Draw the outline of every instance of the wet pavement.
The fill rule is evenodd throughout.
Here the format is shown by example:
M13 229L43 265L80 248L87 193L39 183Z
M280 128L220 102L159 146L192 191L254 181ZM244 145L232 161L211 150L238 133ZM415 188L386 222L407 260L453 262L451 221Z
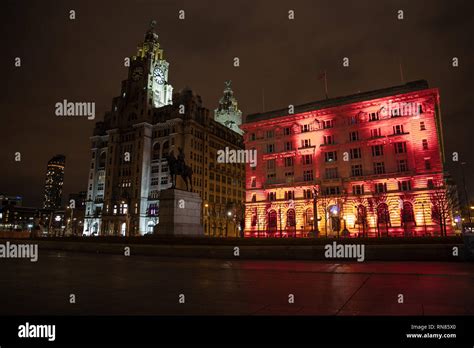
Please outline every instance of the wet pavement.
M84 253L42 251L36 264L25 259L0 259L0 315L192 315L474 315L474 263L415 262L350 262L233 260L193 259L111 255ZM75 295L75 303L70 303L71 294ZM403 303L399 303L399 294L403 295ZM295 303L289 303L292 294Z

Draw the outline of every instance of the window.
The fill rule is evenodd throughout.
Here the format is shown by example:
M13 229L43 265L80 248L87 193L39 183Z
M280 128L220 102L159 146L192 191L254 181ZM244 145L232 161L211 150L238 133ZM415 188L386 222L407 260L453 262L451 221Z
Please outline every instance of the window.
M350 158L353 159L360 159L361 157L361 149L359 148L352 148L354 149L350 149Z
M359 136L358 131L353 131L349 133L349 140L351 141L355 141L359 140Z
M274 134L274 131L272 130L268 130L270 131L266 131L266 137L269 138L273 138Z
M422 146L423 150L428 150L428 143L427 139L423 139L422 142Z
M256 134L255 133L251 133L250 135L250 139L251 141L255 141L256 139Z
M423 113L423 107L420 103L418 106L418 113L421 114Z
M161 185L165 185L168 184L168 176L162 176L160 181Z
M333 128L334 126L334 120L324 120L323 123L323 129Z
M151 173L154 174L158 173L159 171L159 166L152 166Z
M256 186L256 177L251 177L251 188L255 188Z
M252 197L251 202L255 203L256 201L256 194L252 194Z
M304 181L312 181L313 179L313 170L305 170L303 174L304 174L303 177L304 177Z
M383 154L383 145L376 145L372 146L372 156L376 157L377 156L382 156Z
M332 151L330 152L325 152L325 162L332 162L337 161L337 153L336 151Z
M322 138L324 139L324 143L325 145L334 144L334 136L330 135L326 135Z
M301 146L302 148L306 148L311 147L311 140L309 139L303 139L305 140L301 140Z
M420 131L422 131L426 130L425 122L423 121L421 121L420 124Z
M393 133L394 135L399 134L404 134L404 132L403 125L397 125L393 126Z
M407 180L405 181L399 181L398 184L399 191L410 191L411 189L411 182Z
M374 121L379 120L379 113L377 112L372 112L370 113L369 114L369 121Z
M395 108L391 110L391 117L397 117L401 115L400 110L399 108Z
M351 173L353 177L362 176L363 174L362 169L362 165L358 164L359 165L352 165L351 168Z
M276 192L269 192L268 195L268 200L271 201L276 201Z
M292 142L286 142L285 145L285 151L289 151L293 149Z
M269 173L271 174L267 174L267 180L271 182L272 181L276 178L276 174L274 173Z
M325 175L326 179L331 179L338 178L338 172L337 167L333 167L335 168L326 168L325 171Z
M294 191L285 191L284 197L285 195L285 200L293 200L294 198Z
M285 163L285 167L289 167L294 165L294 162L293 157L285 157L284 161Z
M396 154L405 153L407 152L406 143L407 142L398 142L394 143L395 152Z
M340 190L339 186L329 186L324 189L326 195L336 195L340 194Z
M312 164L312 155L303 155L302 159L303 161L303 165L307 165Z
M290 172L285 172L285 177L290 179L294 176L294 172L292 171Z
M397 170L400 172L404 172L408 171L408 161L405 159L400 159L402 160L397 160Z
M427 170L431 170L431 163L429 159L425 159L424 164L425 162L425 169Z
M285 129L284 127L284 135L290 135L292 134L291 129L290 127L286 127Z
M295 210L293 209L289 209L287 212L287 219L286 223L288 227L292 227L296 226Z
M301 126L301 131L302 133L307 132L311 131L310 130L310 128L309 124L306 124Z
M371 129L371 136L372 138L381 137L381 128L374 128L376 129Z
M275 160L273 159L269 160L267 162L267 169L270 170L275 170Z
M373 164L374 170L374 174L384 174L385 172L384 162L376 162Z
M155 178L151 178L151 186L155 186L158 185L159 178L157 177L153 177Z
M267 144L267 153L273 153L275 149L274 144Z
M310 189L305 189L303 192L304 199L310 199L314 198L312 196L312 190Z
M374 186L375 192L378 193L383 193L387 192L387 184L385 183L376 183Z
M364 194L364 186L362 185L354 185L352 186L353 194L356 195L360 195Z

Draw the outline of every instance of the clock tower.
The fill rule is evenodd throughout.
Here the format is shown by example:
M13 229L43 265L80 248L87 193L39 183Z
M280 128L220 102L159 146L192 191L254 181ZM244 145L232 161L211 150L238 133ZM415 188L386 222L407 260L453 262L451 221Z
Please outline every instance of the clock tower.
M163 51L158 41L158 35L155 31L156 21L152 21L149 29L146 33L144 42L138 47L136 56L133 57L130 69L129 76L132 85L132 95L141 93L133 93L133 90L147 90L147 103L149 108L159 108L166 105L172 104L172 99L173 87L169 83L168 78L169 64L164 58Z

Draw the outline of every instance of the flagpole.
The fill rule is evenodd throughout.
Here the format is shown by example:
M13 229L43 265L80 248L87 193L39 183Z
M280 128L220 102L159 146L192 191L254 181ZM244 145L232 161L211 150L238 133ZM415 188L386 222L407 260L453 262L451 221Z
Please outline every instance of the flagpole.
M402 64L400 63L399 62L400 73L401 81L403 85L405 83L404 79L403 72Z

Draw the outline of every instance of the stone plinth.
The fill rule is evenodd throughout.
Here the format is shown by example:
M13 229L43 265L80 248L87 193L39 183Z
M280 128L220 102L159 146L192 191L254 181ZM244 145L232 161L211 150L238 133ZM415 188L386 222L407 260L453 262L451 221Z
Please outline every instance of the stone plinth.
M204 232L201 223L202 201L199 194L177 189L168 189L160 192L159 211L159 222L156 233L159 235L186 236L203 236Z

